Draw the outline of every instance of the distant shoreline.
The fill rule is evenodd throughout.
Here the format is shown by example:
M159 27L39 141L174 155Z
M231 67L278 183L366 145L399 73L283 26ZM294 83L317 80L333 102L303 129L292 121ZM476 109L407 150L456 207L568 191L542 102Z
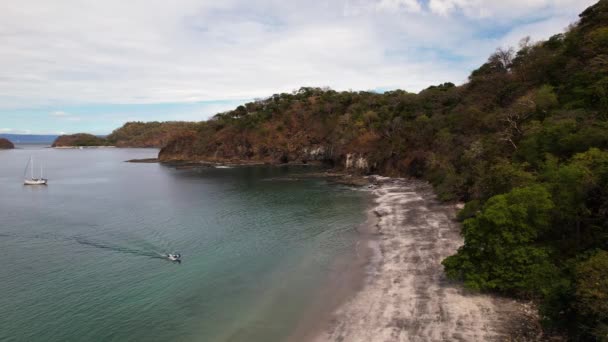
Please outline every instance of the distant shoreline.
M109 148L118 148L115 146L54 146L56 147L51 146L51 148L58 149L90 149Z

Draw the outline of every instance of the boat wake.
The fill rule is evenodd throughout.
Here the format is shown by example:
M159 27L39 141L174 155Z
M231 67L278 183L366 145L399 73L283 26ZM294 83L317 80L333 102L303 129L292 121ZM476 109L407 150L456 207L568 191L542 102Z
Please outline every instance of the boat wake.
M162 252L159 250L169 250L166 248L160 248L146 241L131 242L134 244L141 245L137 248L127 247L81 236L65 236L49 233L45 233L29 235L15 234L1 232L0 234L0 238L10 238L20 240L24 242L34 240L47 240L61 242L75 242L81 245L92 247L125 254L156 259L168 259L169 253Z
M163 253L156 251L149 251L143 250L124 247L120 246L97 241L93 241L82 237L75 237L73 240L82 245L104 249L116 252L146 257L157 259L166 259L167 255Z

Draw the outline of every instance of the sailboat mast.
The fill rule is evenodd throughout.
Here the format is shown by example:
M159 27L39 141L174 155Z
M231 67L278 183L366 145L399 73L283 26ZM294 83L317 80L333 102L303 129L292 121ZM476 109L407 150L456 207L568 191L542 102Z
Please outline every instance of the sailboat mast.
M32 156L30 160L31 162L31 179L34 179L34 161Z

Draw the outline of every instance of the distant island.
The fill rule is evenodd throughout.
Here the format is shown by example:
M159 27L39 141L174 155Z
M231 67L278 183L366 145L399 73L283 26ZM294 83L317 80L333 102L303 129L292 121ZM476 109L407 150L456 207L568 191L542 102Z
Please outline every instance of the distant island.
M165 145L175 136L183 134L190 131L194 131L198 124L192 122L188 122L168 121L170 122L128 122L121 127L115 130L109 136L98 136L86 133L80 133L60 136L56 138L51 147L80 147L103 146L113 146L127 148L150 148L152 147L159 148Z
M65 135L60 136L53 142L52 147L82 147L101 146L105 146L109 145L107 140L104 138L96 136L91 134L83 133L77 133L79 134Z
M13 143L9 140L5 138L0 138L0 149L12 149L15 147Z

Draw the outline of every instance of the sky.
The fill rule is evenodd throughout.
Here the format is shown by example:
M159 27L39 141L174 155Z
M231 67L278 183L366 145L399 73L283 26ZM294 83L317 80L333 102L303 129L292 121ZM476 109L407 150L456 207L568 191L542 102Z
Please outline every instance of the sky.
M0 8L0 133L54 134L84 132L106 134L128 121L204 120L219 112L231 109L244 102L308 86L330 87L337 90L383 90L398 89L417 92L431 85L446 82L460 84L499 47L516 46L523 37L530 36L534 42L564 31L593 0L258 0L128 0L52 0L1 0Z

